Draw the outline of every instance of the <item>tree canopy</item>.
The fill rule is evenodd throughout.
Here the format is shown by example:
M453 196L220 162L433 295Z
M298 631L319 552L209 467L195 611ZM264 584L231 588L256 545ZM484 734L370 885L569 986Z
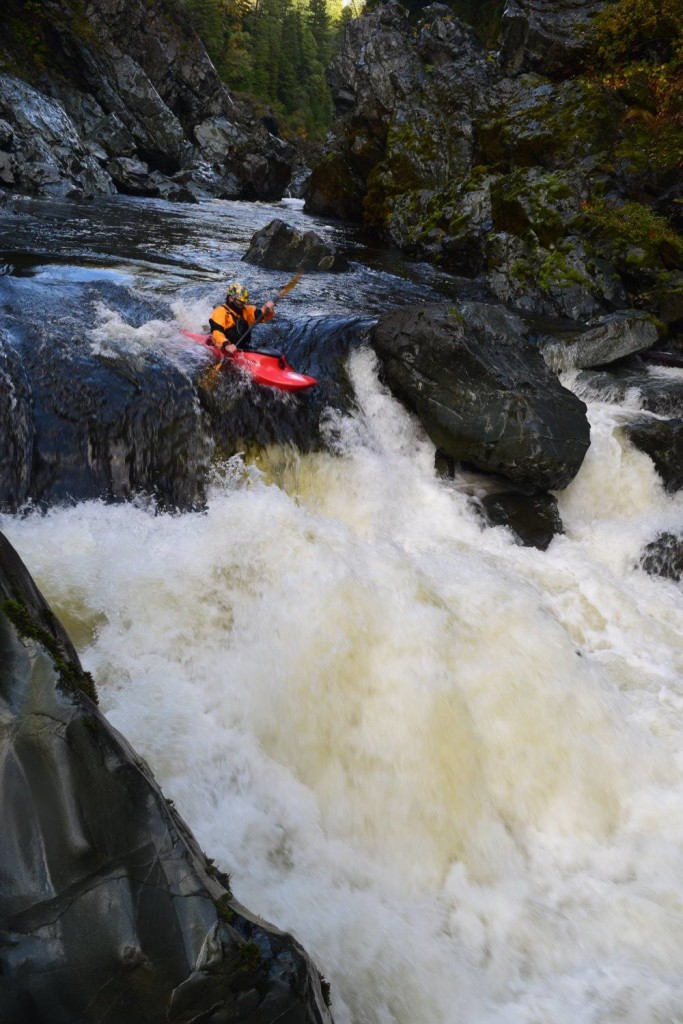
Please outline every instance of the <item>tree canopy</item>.
M203 42L221 77L232 90L251 95L274 109L290 131L313 139L323 134L330 121L332 105L324 71L336 44L342 21L342 0L181 0L182 6Z

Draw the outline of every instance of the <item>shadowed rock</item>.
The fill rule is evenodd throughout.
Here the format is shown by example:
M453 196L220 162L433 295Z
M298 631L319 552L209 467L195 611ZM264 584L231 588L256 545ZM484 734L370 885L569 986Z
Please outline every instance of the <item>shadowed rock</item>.
M530 69L552 75L566 74L568 70L576 69L586 51L585 32L592 18L605 4L605 0L507 0L502 19L501 61L509 73Z
M255 233L252 237L249 248L243 257L244 261L266 267L270 269L316 271L344 270L346 266L345 262L337 255L335 247L312 230L301 232L280 219L275 219L266 226Z
M555 536L564 531L557 504L557 499L551 494L540 494L528 495L519 491L509 490L495 492L484 496L476 503L490 526L502 526L508 528L523 546L546 550Z
M644 416L629 423L623 428L630 440L652 459L656 470L662 480L667 491L671 493L683 488L683 417L662 419Z
M540 490L565 488L579 469L588 447L590 433L585 404L560 385L545 365L537 349L525 340L521 321L501 308L468 302L457 309L439 303L382 316L372 339L390 389L418 416L434 443L448 456Z
M95 697L92 681L83 671L71 643L7 540L0 534L0 764L2 771L0 878L0 1020L20 1024L72 1024L76 1021L106 1021L116 1024L236 1020L260 1024L286 1020L292 1024L322 1024L331 1020L324 1004L319 975L301 947L290 936L252 917L231 895L228 878L206 860L184 822L164 798L146 765L102 716L84 691Z

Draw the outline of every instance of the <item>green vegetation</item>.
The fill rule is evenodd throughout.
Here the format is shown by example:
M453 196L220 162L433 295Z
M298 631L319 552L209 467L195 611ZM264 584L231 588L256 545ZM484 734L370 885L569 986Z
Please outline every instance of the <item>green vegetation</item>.
M231 925L234 923L235 917L235 912L230 903L232 896L230 893L226 893L217 900L215 904L217 910L221 918L227 923Z
M596 15L590 30L590 75L626 102L627 108L621 125L623 136L615 152L616 157L626 161L636 171L664 175L680 167L683 156L683 0L619 0Z
M621 204L600 199L585 204L579 219L582 227L589 239L608 253L621 271L669 269L683 266L683 238L674 230L666 219L640 203L628 202Z
M325 70L337 41L342 22L341 0L176 0L204 44L222 79L236 92L248 94L272 107L290 133L303 137L320 138L331 120L332 103L325 77Z
M5 600L0 607L22 638L34 640L46 650L52 659L62 688L69 692L82 692L96 704L98 697L94 681L91 675L80 668L69 659L62 644L53 633L56 622L49 612L44 613L42 625L33 615L18 595L12 600Z
M260 968L262 955L260 946L255 941L242 943L239 947L235 968L244 973L252 973Z

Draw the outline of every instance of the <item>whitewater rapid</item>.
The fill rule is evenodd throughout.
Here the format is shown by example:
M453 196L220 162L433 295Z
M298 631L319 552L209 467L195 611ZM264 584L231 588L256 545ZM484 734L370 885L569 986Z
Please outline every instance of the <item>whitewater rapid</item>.
M144 757L209 856L231 875L234 894L251 910L296 935L330 983L336 1024L656 1024L683 1021L683 591L678 583L644 574L637 562L644 543L683 522L683 498L666 496L650 461L619 433L629 408L590 403L592 443L583 469L558 500L566 532L544 552L519 546L505 528L484 529L468 500L466 481L436 476L433 447L410 416L382 389L369 351L351 357L359 411L327 420L330 453L303 456L292 450L265 451L256 462L237 457L218 470L204 513L159 515L143 504L85 503L39 515L0 516L0 527L21 555L97 681L102 711Z

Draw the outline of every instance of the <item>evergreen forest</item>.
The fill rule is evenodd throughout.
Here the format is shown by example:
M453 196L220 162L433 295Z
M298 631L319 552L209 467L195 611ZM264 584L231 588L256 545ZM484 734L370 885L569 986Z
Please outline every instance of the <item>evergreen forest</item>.
M307 139L321 138L329 124L332 110L331 97L325 77L325 69L336 47L344 18L341 0L182 0L182 6L205 46L220 76L236 94L249 96L273 109L282 122L285 133Z

